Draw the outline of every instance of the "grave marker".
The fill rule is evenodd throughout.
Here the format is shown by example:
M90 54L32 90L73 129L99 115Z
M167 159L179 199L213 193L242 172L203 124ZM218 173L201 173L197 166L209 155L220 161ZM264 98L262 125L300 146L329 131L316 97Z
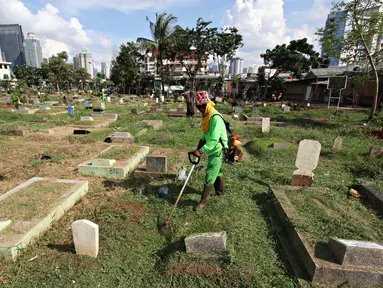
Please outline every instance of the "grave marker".
M270 131L270 118L262 118L262 133L269 133Z
M336 150L340 150L342 148L343 142L343 138L340 136L338 136L334 141L332 149L338 151Z
M328 245L330 249L340 264L345 266L348 265L358 266L379 267L383 267L383 246L379 244L372 242L350 240L338 239L334 238L330 238Z
M298 169L294 171L292 181L292 186L305 187L312 187L314 175L313 171L317 166L321 150L321 145L318 141L310 140L304 140L300 142L295 165Z
M88 220L79 220L72 223L72 229L73 237L76 253L80 255L86 255L95 258L98 256L99 248L99 226L96 224Z
M43 111L47 111L51 110L51 107L45 106L43 107L39 107L41 108L39 110Z
M81 116L80 121L94 121L94 119L90 116Z
M110 137L113 143L132 143L134 142L134 138L130 133L126 132L114 132Z
M283 112L285 113L289 113L291 111L291 107L290 106L287 106L283 107Z
M154 172L167 173L167 157L165 156L147 156L146 161L146 171L149 172Z
M226 245L226 233L224 230L223 232L195 234L185 238L185 245L187 253L205 253L224 252L227 250Z
M39 132L42 133L51 135L54 134L53 130L47 129L40 129Z

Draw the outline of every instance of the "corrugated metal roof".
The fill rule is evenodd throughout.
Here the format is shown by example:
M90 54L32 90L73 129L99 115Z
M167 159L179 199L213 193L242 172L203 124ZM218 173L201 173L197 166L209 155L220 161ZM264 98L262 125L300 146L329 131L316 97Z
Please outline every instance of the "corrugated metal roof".
M344 74L346 72L352 72L354 68L354 66L343 66L341 67L335 66L331 67L325 68L312 69L306 76L306 78L319 77L326 77Z

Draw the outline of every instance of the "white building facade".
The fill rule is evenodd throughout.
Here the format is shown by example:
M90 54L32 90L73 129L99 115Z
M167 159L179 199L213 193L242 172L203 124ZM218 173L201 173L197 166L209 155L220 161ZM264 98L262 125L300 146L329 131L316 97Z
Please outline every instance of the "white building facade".
M11 72L10 68L12 64L13 63L9 62L0 61L0 80L10 80L11 78Z
M75 69L77 69L81 67L87 70L88 74L90 74L91 78L97 77L95 76L97 75L93 75L93 60L92 55L87 48L82 48L80 54L76 55L73 59L73 64Z
M40 44L40 40L36 37L34 33L28 33L26 39L25 37L24 47L26 59L26 64L29 66L40 68L43 61L42 53L42 49Z
M237 58L233 58L230 62L229 74L232 76L238 75L242 73L243 71L243 59L236 57Z

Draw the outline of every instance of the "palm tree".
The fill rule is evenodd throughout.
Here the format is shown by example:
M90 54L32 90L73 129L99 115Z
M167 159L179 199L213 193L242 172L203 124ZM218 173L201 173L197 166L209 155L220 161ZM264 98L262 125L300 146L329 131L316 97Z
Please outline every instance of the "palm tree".
M157 74L159 74L161 78L162 88L162 92L164 89L163 76L162 69L164 56L172 38L172 36L175 30L175 23L177 22L178 18L172 14L169 15L165 12L160 14L156 13L156 18L155 22L150 21L150 20L147 16L146 19L149 23L152 39L140 38L137 39L137 43L141 46L142 50L148 52L152 52L157 58Z

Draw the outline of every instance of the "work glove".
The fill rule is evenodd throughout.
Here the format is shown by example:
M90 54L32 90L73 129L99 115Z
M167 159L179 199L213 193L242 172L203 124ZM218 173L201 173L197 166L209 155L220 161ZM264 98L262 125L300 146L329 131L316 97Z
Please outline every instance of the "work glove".
M199 140L199 142L196 149L199 150L206 144L206 141L202 140Z
M201 158L202 154L201 150L198 150L198 149L194 151L193 154L195 156L199 158Z

